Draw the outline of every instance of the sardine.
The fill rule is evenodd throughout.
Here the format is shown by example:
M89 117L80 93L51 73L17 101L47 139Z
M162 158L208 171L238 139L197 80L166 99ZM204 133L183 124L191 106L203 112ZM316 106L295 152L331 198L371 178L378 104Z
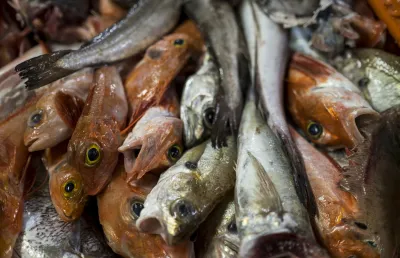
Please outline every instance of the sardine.
M359 130L359 125L370 119L374 119L380 115L373 110L369 104L362 96L358 88L349 80L330 66L322 62L301 54L296 53L293 57L290 66L287 80L288 84L287 97L288 95L288 108L295 122L307 135L307 137L315 143L335 148L352 148L363 141L363 137Z
M140 186L130 187L126 184L124 167L121 163L117 168L110 183L101 194L97 196L100 221L111 248L117 253L125 257L145 258L149 257L192 258L193 244L188 240L178 245L172 246L168 246L160 236L143 233L138 230L135 224L141 213L146 196L157 181L157 177L149 178L148 183L144 186Z
M367 234L364 229L365 224L357 221L359 210L357 200L348 192L340 188L339 183L343 179L342 170L337 163L321 153L309 143L293 129L291 131L302 156L313 191L316 198L319 215L315 217L315 224L322 239L324 244L333 257L379 257L378 251L371 242L372 238L371 235Z
M161 175L157 184L148 195L144 204L144 208L136 224L140 231L148 233L157 234L161 235L166 242L171 245L187 240L212 211L213 209L234 186L235 180L234 163L236 160L236 144L233 137L229 137L228 147L224 147L219 149L214 149L210 140L187 151L177 163Z
M120 134L120 130L125 126L128 109L127 102L122 82L119 74L114 66L107 67L105 66L96 71L94 77L94 84L91 89L80 117L68 146L68 163L73 167L78 170L82 178L84 191L89 195L95 195L103 189L110 179L118 160L118 148L122 141Z
M219 91L217 99L216 113L211 132L212 142L214 146L220 147L226 145L226 138L230 131L233 135L237 135L239 125L243 106L243 98L242 96L249 78L248 57L246 43L232 7L228 2L219 0L199 0L197 1L187 1L184 6L187 13L198 25L205 39L209 52L216 64L219 71Z
M279 257L283 256L306 257L324 257L324 251L316 244L307 212L297 196L292 176L292 168L281 142L269 127L262 117L256 106L254 93L250 91L243 115L239 133L238 160L236 171L237 180L235 190L236 218L239 235L241 241L239 257Z
M186 82L183 90L180 110L181 114L181 118L184 124L184 141L187 148L193 147L210 136L212 127L215 117L217 96L219 84L218 83L218 70L214 62L207 52L202 66L195 74L188 78Z
M115 62L127 58L136 54L143 50L173 28L178 21L180 14L180 10L181 0L170 0L164 1L146 0L142 0L131 8L126 18L115 24L101 33L80 49L75 51L66 50L44 55L31 59L20 64L15 68L22 78L27 78L26 87L32 89L43 86L85 67L98 65Z

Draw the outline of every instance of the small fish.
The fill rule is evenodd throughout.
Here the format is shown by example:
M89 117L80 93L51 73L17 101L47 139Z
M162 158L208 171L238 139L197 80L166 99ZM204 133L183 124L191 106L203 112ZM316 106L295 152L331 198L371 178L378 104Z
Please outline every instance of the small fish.
M233 192L227 195L208 217L206 221L200 225L195 243L196 253L196 257L203 258L236 258L238 254L239 244L240 244L235 217L235 204L233 200Z
M183 89L180 111L182 120L184 124L184 136L185 146L189 148L193 147L210 136L216 112L216 98L218 91L219 84L218 83L218 70L215 64L209 55L210 54L206 54L201 68L195 74L188 78Z
M236 217L237 227L241 241L239 257L325 257L324 252L317 244L314 238L307 211L301 203L297 195L292 176L292 168L281 142L273 132L262 117L256 106L254 93L250 90L243 114L238 141L238 161L236 171L237 182L235 188Z
M187 151L177 163L161 175L157 184L148 195L144 204L144 208L136 224L140 231L152 234L159 234L169 245L173 245L189 239L192 234L207 217L211 213L213 209L234 186L235 180L234 163L236 160L236 144L233 137L229 137L228 147L224 147L219 149L214 149L210 140Z
M68 163L79 172L82 178L84 191L89 195L95 195L100 192L111 178L112 173L118 161L118 148L122 142L120 131L125 125L128 109L127 102L122 82L119 74L114 66L104 66L96 71L94 75L94 84L91 89L80 117L68 146Z
M68 50L60 51L30 59L20 64L15 68L22 78L29 80L25 83L28 89L34 89L45 85L83 68L107 63L111 63L125 59L138 53L153 43L173 28L178 21L180 14L180 10L181 0L169 0L163 1L147 0L143 0L132 6L129 12L125 18L104 31L97 36L91 41L87 43L78 50L74 51Z
M216 113L211 132L212 144L217 147L226 146L226 138L229 133L237 135L239 125L243 106L243 93L249 80L248 54L245 40L242 32L235 15L233 8L227 1L200 0L198 1L187 1L184 6L187 14L196 22L205 39L210 54L215 62L219 71L219 90L217 100Z
M93 70L88 68L61 79L48 86L50 88L55 88L55 90L51 91L40 98L36 105L36 109L31 114L28 120L24 136L24 142L31 152L53 147L65 140L70 138L80 116L93 79Z
M183 125L182 121L178 118L179 110L179 104L176 93L174 88L170 88L165 95L159 106L155 106L147 110L143 116L128 135L124 142L117 150L124 154L124 162L127 173L127 182L130 183L139 179L149 172L156 173L160 173L175 163L181 156L183 152L182 137Z
M348 192L340 188L339 184L343 177L341 168L332 160L321 153L309 143L292 128L291 132L301 153L312 188L317 201L319 216L315 218L315 223L326 247L333 257L379 257L378 251L373 245L371 236L366 233L364 229L365 224L357 221L357 218L359 210L357 200Z
M378 49L354 49L343 58L337 58L335 61L335 66L348 78L354 83L359 86L365 97L377 111L381 112L399 104L400 104L400 75L399 71L400 67L400 59L397 55L393 55Z
M101 194L97 196L100 222L102 224L104 232L108 240L108 243L115 252L125 257L134 257L141 258L154 257L187 258L192 257L193 248L193 244L188 240L178 245L172 246L168 246L160 236L143 233L138 230L135 224L141 213L147 195L157 182L157 177L148 178L148 183L144 186L140 186L130 187L126 184L124 167L121 163L117 168L110 183Z

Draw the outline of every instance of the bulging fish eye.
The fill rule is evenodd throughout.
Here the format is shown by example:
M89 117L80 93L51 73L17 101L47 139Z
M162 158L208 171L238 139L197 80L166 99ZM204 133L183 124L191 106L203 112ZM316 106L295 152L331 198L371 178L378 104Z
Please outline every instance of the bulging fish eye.
M28 120L28 126L30 127L34 127L41 123L43 115L43 111L41 110L37 110L35 111L31 114L31 115Z
M91 144L88 149L87 147L85 161L85 165L89 166L93 166L97 164L100 160L101 158L101 154L99 145L95 144Z
M182 153L182 148L177 144L175 144L169 148L167 152L168 159L172 162L175 162L181 157Z
M319 139L323 132L323 128L319 123L313 122L309 122L308 126L307 127L307 131L308 135L314 139Z
M184 219L194 215L195 214L195 210L192 204L189 202L185 200L180 199L180 200L175 201L171 206L170 212L172 216L182 219Z
M63 196L66 198L70 199L75 197L80 191L80 186L77 182L77 181L72 179L70 180L69 180L62 185L61 191L63 192Z
M181 47L185 44L185 40L183 39L176 39L173 44L175 44L173 45L177 47Z
M214 121L215 115L215 109L213 108L207 108L203 113L203 123L207 128L211 128Z
M131 210L132 214L135 218L139 218L140 214L144 207L144 205L142 201L141 201L136 200L131 203Z
M228 225L227 228L227 230L231 233L237 233L237 226L235 221L231 221Z

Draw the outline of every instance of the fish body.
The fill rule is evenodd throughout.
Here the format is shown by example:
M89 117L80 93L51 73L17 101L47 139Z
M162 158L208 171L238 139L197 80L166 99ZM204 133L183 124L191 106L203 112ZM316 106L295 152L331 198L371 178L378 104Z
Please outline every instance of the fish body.
M122 141L120 135L120 131L125 125L128 109L125 93L121 79L115 67L111 66L109 67L103 67L97 70L94 75L94 84L91 89L82 112L68 146L68 163L73 167L78 170L82 178L84 191L89 195L95 195L102 190L110 179L118 160L118 148Z
M70 138L72 134L83 108L88 93L93 80L93 70L89 68L83 70L59 80L49 85L50 89L56 89L49 92L40 98L36 105L36 110L30 115L28 125L24 135L24 142L31 152L53 147L65 140Z
M218 83L218 71L216 66L209 55L206 53L203 64L199 70L186 81L183 91L180 110L182 120L184 124L184 141L187 148L193 147L210 136L213 122L215 117L217 96L219 84Z
M390 54L381 50L375 49L354 49L351 53L342 59L336 59L335 66L348 78L355 84L358 85L364 96L371 104L376 111L381 112L399 104L400 104L400 75L399 71L400 67L400 59L395 55Z
M235 174L233 168L236 157L236 144L233 138L229 137L228 147L224 147L219 149L214 149L210 140L203 143L187 151L177 163L162 174L157 184L147 197L139 219L137 220L136 224L140 231L155 234L161 235L166 242L171 245L187 240L212 211L213 209L234 186L235 180Z
M160 236L143 233L138 230L135 224L143 208L143 204L148 194L157 181L157 177L149 178L147 185L143 185L130 187L126 184L124 167L121 163L117 168L110 183L101 194L97 196L100 222L102 224L104 232L108 240L108 243L113 250L124 257L146 258L149 257L160 257L181 258L190 257L193 250L192 244L189 240L175 246L168 246Z
M177 0L157 1L151 0L149 1L141 1L132 7L126 17L101 33L80 49L75 51L61 51L31 59L18 65L16 68L22 78L29 78L25 85L30 89L40 87L74 72L85 67L98 65L120 61L136 54L143 50L173 28L177 22L180 14L180 9L181 1Z
M339 184L343 177L342 170L337 163L320 152L308 142L293 129L292 134L301 153L312 188L317 201L317 207L320 215L315 219L318 230L328 251L335 257L348 257L352 256L361 257L379 257L379 251L368 242L373 240L372 236L365 232L363 228L364 223L356 221L359 211L357 200L348 192L340 188Z
M219 71L219 84L220 84L217 102L216 112L211 134L213 144L218 147L226 145L226 136L230 133L228 129L228 124L231 132L236 135L239 126L243 104L243 98L242 96L249 78L248 57L246 43L232 7L227 1L200 0L198 1L187 1L185 4L185 9L188 15L195 21L203 35L210 54L215 62Z

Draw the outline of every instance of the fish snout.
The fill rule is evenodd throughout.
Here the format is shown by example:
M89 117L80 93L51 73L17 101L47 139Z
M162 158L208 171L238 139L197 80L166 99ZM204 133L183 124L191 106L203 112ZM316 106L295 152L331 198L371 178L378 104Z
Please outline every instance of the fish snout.
M197 116L195 112L190 109L187 109L183 111L181 117L183 122L184 132L183 136L184 142L186 147L189 148L193 147L197 142L203 138L203 135L205 131L201 119Z
M380 117L379 113L375 111L371 108L359 108L357 109L350 110L346 112L345 123L345 129L350 137L351 145L353 148L364 141L363 128L364 128L375 121Z
M172 244L172 240L169 236L167 229L163 223L161 213L157 208L156 211L153 207L146 209L146 205L145 207L142 211L136 223L136 226L141 232L149 234L156 234L160 235L167 244L170 245Z

